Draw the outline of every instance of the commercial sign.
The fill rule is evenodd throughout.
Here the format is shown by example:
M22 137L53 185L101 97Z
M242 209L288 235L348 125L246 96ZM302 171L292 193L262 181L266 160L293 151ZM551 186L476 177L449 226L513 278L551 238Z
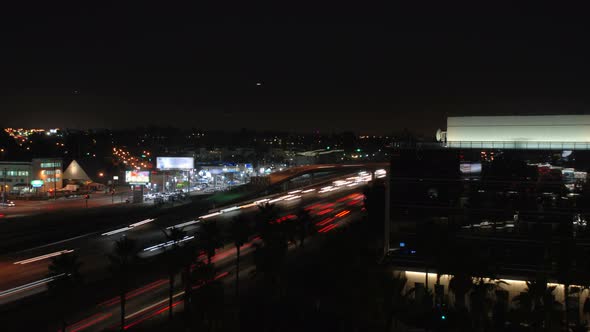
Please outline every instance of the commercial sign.
M161 170L186 170L194 168L194 157L157 157L157 168Z
M31 182L31 186L35 188L39 188L43 186L44 185L44 181L42 180L32 180Z
M150 172L148 171L126 171L125 174L125 181L130 184L135 184L144 185L150 182Z

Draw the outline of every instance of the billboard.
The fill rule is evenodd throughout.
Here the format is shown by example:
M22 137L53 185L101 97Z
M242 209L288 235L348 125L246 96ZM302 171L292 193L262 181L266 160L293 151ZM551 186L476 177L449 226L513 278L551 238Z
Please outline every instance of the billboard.
M126 171L125 174L125 181L130 184L145 184L149 183L150 179L150 172L148 171Z
M479 162L461 162L460 167L460 172L463 174L480 174L482 170L482 164Z
M194 157L157 157L157 168L161 170L185 170L194 168Z
M39 188L43 186L44 185L44 181L42 180L32 180L31 182L31 186L34 188Z

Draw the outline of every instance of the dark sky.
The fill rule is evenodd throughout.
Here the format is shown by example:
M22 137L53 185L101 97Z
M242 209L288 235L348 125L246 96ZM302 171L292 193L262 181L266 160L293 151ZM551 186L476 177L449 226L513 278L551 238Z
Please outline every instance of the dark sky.
M41 8L38 3L23 3L2 9L0 47L0 126L50 127L127 127L154 124L211 129L229 128L338 131L351 129L360 132L384 133L405 128L428 133L444 125L446 115L580 113L586 112L590 76L589 31L585 8L559 7L554 1L551 7L502 5L490 1L488 7L477 1L451 5L443 1L431 2L409 1L409 5L384 7L357 2L351 7L344 3L306 6L298 2L281 2L281 7L236 6L231 2L195 1L193 7L173 5L165 0L152 4L118 1L113 4L98 2L93 6L80 2L61 7L52 1Z

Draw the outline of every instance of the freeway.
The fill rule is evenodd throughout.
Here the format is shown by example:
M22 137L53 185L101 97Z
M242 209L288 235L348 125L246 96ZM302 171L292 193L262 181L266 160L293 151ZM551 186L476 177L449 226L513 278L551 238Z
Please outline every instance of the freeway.
M303 204L314 217L318 232L322 235L358 217L363 204L362 188L368 178L357 182L343 180L334 182L334 185L291 192L278 197L262 199L281 207L284 215L280 218L293 218L293 211ZM91 268L83 269L83 273L97 278L100 270L105 271L108 263L104 253L111 249L113 241L123 234L133 234L133 238L139 239L145 249L144 257L164 252L162 248L152 249L163 242L160 230L161 225L157 225L157 221L148 219L129 225L127 229L123 228L102 234L92 245L92 250L82 250L75 245L82 244L75 240L59 244L58 246L24 254L16 255L8 260L4 257L5 267L11 261L15 272L24 267L31 266L27 271L42 271L46 268L51 256L66 250L77 250L85 262L92 260ZM133 328L146 320L160 316L167 310L167 280L157 278L128 293L128 328ZM106 298L96 305L76 313L72 319L75 323L71 324L67 331L99 331L117 326L119 309L117 294L111 294L111 298ZM238 206L225 208L192 221L187 221L176 224L187 230L195 230L202 219L214 219L222 223L230 220L240 213L255 214L257 210L255 202ZM217 252L213 260L219 270L218 278L231 280L233 276L233 260L236 252L230 245ZM0 295L5 301L16 298L23 294L42 291L44 286L33 284L32 288L24 290L18 287L13 287ZM245 245L242 251L245 256L251 253L253 244L260 240L254 236L251 242ZM175 294L175 306L182 306L182 291ZM243 264L243 276L253 269L252 264Z
M362 202L361 188L372 177L366 173L359 175L334 181L332 185L314 188L306 188L289 192L234 206L226 207L191 220L169 224L161 223L156 219L139 220L125 227L98 234L93 234L15 253L0 256L0 304L6 304L46 290L46 272L52 257L65 252L76 252L84 263L81 270L89 283L107 278L108 259L106 254L112 251L114 241L124 235L135 238L144 250L140 256L149 257L164 252L162 228L181 227L190 233L196 230L202 220L213 219L225 224L240 213L254 215L257 211L257 203L268 202L275 204L286 213L284 218L293 218L293 211L305 204L317 218L322 218L316 223L320 233L328 232L337 227L339 220L349 218L357 212L352 210L353 206L359 209ZM222 260L233 255L231 247L218 252L215 260ZM349 203L350 209L341 208ZM324 204L321 202L337 199Z

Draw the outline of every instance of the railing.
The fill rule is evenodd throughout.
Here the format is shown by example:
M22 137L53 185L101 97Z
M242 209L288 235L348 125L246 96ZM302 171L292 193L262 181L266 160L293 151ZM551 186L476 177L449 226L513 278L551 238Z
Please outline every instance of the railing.
M527 150L590 150L590 142L554 142L532 141L448 141L446 142L427 142L405 143L397 143L393 144L393 148L410 149L408 148L438 149L442 148L463 149L504 149Z

